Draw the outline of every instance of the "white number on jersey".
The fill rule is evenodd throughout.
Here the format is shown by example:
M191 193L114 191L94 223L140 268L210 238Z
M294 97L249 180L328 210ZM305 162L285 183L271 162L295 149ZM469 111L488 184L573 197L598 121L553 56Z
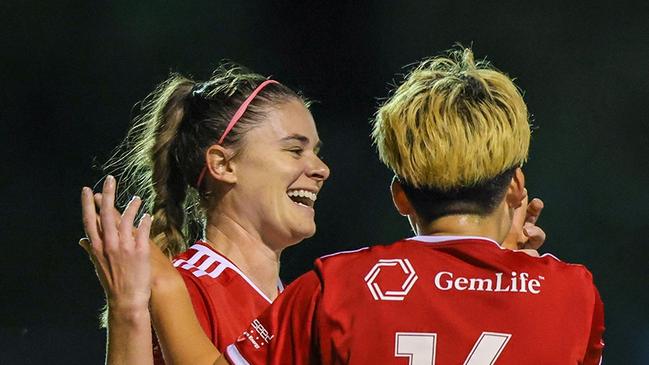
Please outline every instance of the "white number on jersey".
M415 333L397 332L395 336L395 357L409 357L409 365L434 365L435 361L437 334L433 333ZM463 365L493 365L511 337L511 334L488 332L483 332L476 342Z

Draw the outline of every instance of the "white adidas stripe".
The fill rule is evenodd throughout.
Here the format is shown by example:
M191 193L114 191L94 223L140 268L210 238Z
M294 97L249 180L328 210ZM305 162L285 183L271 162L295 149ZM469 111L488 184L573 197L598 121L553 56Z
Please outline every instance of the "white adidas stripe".
M197 251L194 255L187 260L180 259L173 262L174 267L180 267L191 272L195 277L209 276L213 278L217 278L227 268L232 270L240 276L260 295L271 304L272 302L242 271L227 259L201 244L194 244L189 248ZM278 288L279 292L283 292L284 288L280 280L278 280ZM207 257L203 263L197 267L196 264L199 260L207 255ZM219 264L212 270L208 272L207 269L215 263Z

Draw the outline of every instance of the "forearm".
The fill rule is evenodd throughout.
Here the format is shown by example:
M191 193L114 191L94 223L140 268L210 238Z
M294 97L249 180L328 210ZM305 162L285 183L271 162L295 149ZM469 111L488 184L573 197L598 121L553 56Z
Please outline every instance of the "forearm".
M155 278L152 285L151 307L153 323L167 365L212 365L220 355L216 348L205 334L196 317L190 297L184 282L174 269L173 273L168 272Z
M106 364L110 365L153 364L151 325L150 313L146 305L124 307L114 306L109 306L107 350Z

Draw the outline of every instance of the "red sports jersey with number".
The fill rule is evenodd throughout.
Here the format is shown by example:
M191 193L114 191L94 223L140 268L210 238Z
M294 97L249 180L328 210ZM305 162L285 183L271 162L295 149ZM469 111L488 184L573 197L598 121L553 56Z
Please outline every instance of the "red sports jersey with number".
M299 278L227 349L226 356L232 364L399 364L428 365L435 364L496 365L545 364L599 364L603 347L603 306L589 271L584 266L565 263L550 255L536 257L503 249L494 241L479 237L418 236L386 246L378 246L324 257L316 261L314 270Z
M271 300L235 265L205 242L198 241L186 251L175 257L173 263L184 280L192 301L195 312L203 330L219 351L224 351L227 345L235 341L244 329L271 304ZM154 349L155 364L164 364L160 348L156 345ZM280 282L278 282L279 291L283 289Z

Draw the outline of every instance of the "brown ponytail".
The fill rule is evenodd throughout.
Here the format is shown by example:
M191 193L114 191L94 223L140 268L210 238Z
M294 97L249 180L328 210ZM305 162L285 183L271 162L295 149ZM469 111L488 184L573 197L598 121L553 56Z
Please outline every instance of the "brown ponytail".
M178 75L171 78L160 94L160 99L152 110L152 116L156 121L156 139L150 151L150 159L153 163L152 168L152 184L154 193L153 204L151 211L154 218L151 231L152 240L168 255L172 256L185 250L187 242L184 232L185 218L185 199L187 195L187 185L178 166L178 162L173 153L172 147L176 136L187 112L188 96L194 83Z
M154 218L151 233L152 240L169 256L177 255L186 248L187 240L185 234L185 208L187 203L193 206L195 202L187 202L187 186L174 153L174 144L181 124L186 117L188 106L188 101L194 82L178 74L172 74L166 81L159 85L153 93L143 101L141 116L136 119L120 149L107 165L108 169L115 170L119 176L122 199L134 194L141 196L145 205L144 210L150 212Z

